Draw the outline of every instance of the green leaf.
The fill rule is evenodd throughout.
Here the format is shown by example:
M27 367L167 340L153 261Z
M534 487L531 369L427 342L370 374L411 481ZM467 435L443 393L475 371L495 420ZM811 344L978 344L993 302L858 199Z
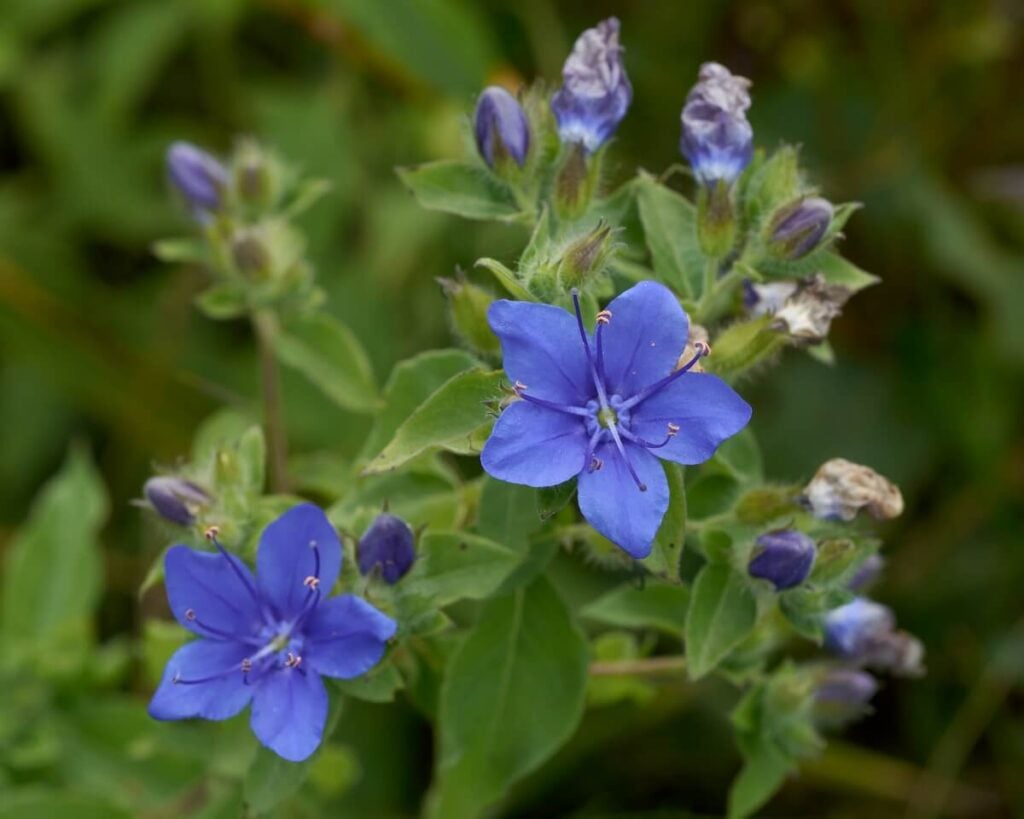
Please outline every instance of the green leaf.
M720 467L743 486L750 486L762 483L764 479L763 460L759 445L751 429L747 427L723 443L715 453L711 463Z
M339 406L357 412L374 412L380 410L380 401L371 365L359 341L344 323L330 315L318 313L289 324L276 338L276 352L282 362L302 373Z
M656 535L651 554L640 562L652 573L674 582L680 582L680 561L686 533L687 501L683 467L666 461L663 465L668 483L670 495L669 507Z
M429 799L428 816L471 818L502 797L510 785L545 762L573 733L582 715L586 690L588 646L565 605L545 578L538 578L530 586L487 603L476 625L449 662L442 687L439 721L440 749L435 784Z
M757 615L757 603L746 578L728 565L720 564L707 564L701 570L694 581L685 632L687 667L692 680L698 679L714 669L753 629Z
M813 254L815 270L821 272L828 283L835 285L841 285L855 292L877 283L881 280L878 277L865 271L847 260L837 253L827 250Z
M297 792L304 782L309 772L310 760L297 763L285 760L269 749L261 745L257 752L255 760L246 775L244 783L244 798L249 811L257 815L266 814L283 801Z
M100 476L86 450L73 446L60 472L47 483L34 502L28 519L13 537L7 550L7 561L3 579L2 629L5 634L38 643L57 637L69 637L72 631L79 635L89 621L99 597L102 577L102 557L97 536L108 513L107 494Z
M584 617L608 625L624 628L654 628L675 636L681 636L685 626L690 593L685 586L649 581L641 587L629 584L611 590L585 606L581 612Z
M362 451L363 457L368 458L377 453L390 441L401 424L436 390L453 376L480 365L476 358L464 351L453 349L443 349L424 352L396 364L383 390L384 408L377 416Z
M535 301L535 298L510 269L495 259L485 258L478 259L475 263L475 267L482 267L491 272L500 284L517 300L528 301Z
M489 405L503 397L504 374L500 371L471 370L452 377L420 404L396 431L393 438L367 466L362 474L375 474L396 468L432 447L463 448L470 444L473 433L490 421L493 414Z
M252 495L256 496L262 493L265 480L266 446L263 430L260 426L252 426L240 437L237 447L238 466L240 479L239 483L242 490Z
M696 224L696 211L693 205L679 194L660 184L652 177L644 175L637 182L637 199L640 217L655 271L659 277L686 297L693 298L701 293L705 260L699 245Z
M806 638L820 644L823 639L823 626L824 620L829 611L850 601L854 597L850 591L840 588L813 588L802 587L786 590L778 596L779 609L797 632Z
M206 244L200 239L188 237L159 240L152 245L152 252L160 261L171 264L190 263L202 263L207 261L209 255Z
M336 689L346 696L370 702L385 703L394 701L396 693L404 687L404 681L398 670L392 662L385 661L378 666L362 676L346 680L335 680L334 685Z
M752 815L770 799L783 783L787 775L794 766L792 762L769 743L761 741L757 743L746 758L742 769L730 787L728 798L728 819L743 819Z
M455 161L444 160L407 168L398 168L397 173L402 182L409 188L423 207L477 220L508 219L518 216L519 209L512 190L483 168Z
M209 318L217 320L233 319L246 314L249 309L245 287L240 284L232 282L213 285L198 295L195 300L196 305L201 312Z
M435 607L441 607L460 599L483 599L491 595L522 561L522 554L515 549L480 536L462 532L426 532L418 543L418 556L413 568L401 583L401 594L405 597L421 597L433 601Z
M536 490L530 487L507 483L487 477L484 482L481 496L477 529L480 534L520 552L527 551L530 535L539 530L542 523L536 508Z
M559 513L572 499L576 493L577 487L577 478L573 478L559 485L537 489L536 502L537 510L542 520L549 520Z
M3 802L0 806L0 819L36 819L63 816L78 819L129 819L131 814L100 798L41 789L36 787L12 789L5 788Z

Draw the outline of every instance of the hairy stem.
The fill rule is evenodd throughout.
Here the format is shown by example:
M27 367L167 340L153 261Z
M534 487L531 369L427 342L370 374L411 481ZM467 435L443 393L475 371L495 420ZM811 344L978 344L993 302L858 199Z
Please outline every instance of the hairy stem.
M658 675L682 673L686 667L686 658L682 656L663 656L635 660L613 661L599 661L591 663L589 671L592 676Z
M276 336L278 329L276 317L270 311L258 311L252 315L253 326L257 337L261 372L262 396L264 411L264 420L269 452L270 482L271 489L276 492L287 492L287 440L284 426L277 364L274 349Z

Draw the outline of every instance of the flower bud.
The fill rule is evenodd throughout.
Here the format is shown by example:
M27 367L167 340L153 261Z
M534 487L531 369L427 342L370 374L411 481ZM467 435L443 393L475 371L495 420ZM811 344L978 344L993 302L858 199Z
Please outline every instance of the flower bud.
M751 104L748 79L731 74L728 69L718 63L710 62L701 65L698 81L689 94L681 115L682 127L680 150L689 162L697 179L709 187L720 180L730 186L751 161L753 154L753 132L745 113Z
M143 492L151 507L166 520L185 526L193 524L199 511L213 500L208 493L196 484L181 478L170 476L159 476L148 479L144 485Z
M851 602L832 611L827 615L824 624L826 648L837 656L865 666L887 671L898 676L917 676L923 673L924 648L919 640L907 632L895 629L895 619L891 609L863 598L857 598Z
M830 226L833 216L833 206L826 200L819 197L809 197L782 208L772 220L768 241L769 250L778 257L789 260L800 259L816 249Z
M228 175L226 169L217 159L207 152L190 143L179 141L171 144L166 154L166 163L168 178L171 183L181 194L189 207L198 218L207 218L209 214L220 209Z
M491 169L501 165L504 158L511 157L520 168L524 165L530 144L530 130L526 116L519 102L506 90L497 86L490 86L479 95L474 117L474 131L477 147L481 156Z
M271 259L268 251L255 229L244 229L237 232L232 240L231 247L233 261L240 272L248 278L253 279L265 278L269 273L271 266Z
M849 289L840 285L829 285L821 274L815 274L802 280L773 282L765 284L746 283L745 287L744 302L749 312L754 316L771 315L795 344L801 345L822 342L827 336L833 319L840 315L843 306L852 293Z
M583 32L577 40L563 68L563 85L551 99L551 108L557 121L559 137L564 144L580 143L588 154L597 150L611 135L624 117L632 99L632 88L622 63L623 50L619 43L620 24L618 18L612 17Z
M885 564L884 558L877 554L871 554L859 567L847 583L847 587L850 591L857 592L865 590L874 584L878 578Z
M835 458L822 465L804 490L802 499L816 518L825 519L853 520L861 509L865 508L876 519L890 519L900 515L904 507L903 499L899 489L884 477L868 467L856 464L841 458Z
M562 256L559 265L559 274L562 285L566 289L583 286L604 270L608 259L614 248L611 226L602 221L594 230L570 244Z
M409 571L415 559L414 534L406 522L397 516L382 512L373 522L358 543L357 557L360 573L365 576L377 569L384 581L390 584L394 584Z
M763 534L756 539L755 555L748 565L748 571L751 576L771 581L776 590L789 589L802 583L808 576L815 560L816 550L814 541L804 533L796 530L781 529Z
M859 709L863 709L878 691L878 682L871 674L857 669L843 668L834 668L824 674L815 692L816 700L823 703L839 704Z
M493 295L485 289L467 280L461 275L454 279L439 278L437 279L447 300L449 317L454 331L465 344L473 351L489 355L496 355L500 353L500 343L487 322L487 311L494 299Z

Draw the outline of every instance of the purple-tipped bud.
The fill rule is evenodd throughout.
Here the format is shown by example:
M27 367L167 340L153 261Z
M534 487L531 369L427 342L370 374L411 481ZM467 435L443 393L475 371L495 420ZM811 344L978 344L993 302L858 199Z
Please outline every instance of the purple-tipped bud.
M777 590L789 589L802 583L808 576L815 560L816 550L814 541L803 532L783 529L763 534L757 538L755 555L748 565L748 570L751 576L770 581Z
M847 707L857 710L863 709L879 690L878 682L871 674L857 669L836 668L829 671L823 676L815 692L815 697L818 702Z
M493 168L505 156L511 157L520 167L524 165L530 144L530 130L526 115L518 101L506 89L491 85L480 94L474 116L474 128L476 143L480 154L489 167Z
M194 524L198 511L211 502L211 496L199 486L191 482L177 477L167 476L151 477L144 485L143 492L151 507L166 520L185 526Z
M359 541L357 555L360 573L367 576L377 568L383 580L390 584L394 584L409 571L415 559L415 540L413 532L405 521L398 517L387 513L382 513L374 521Z
M180 192L191 209L199 216L218 210L222 203L222 195L228 179L227 170L214 156L190 143L179 141L169 147L166 160L168 178L173 186Z
M620 23L616 17L612 17L583 32L577 40L563 67L563 85L551 99L551 108L557 120L559 137L564 144L581 143L587 153L593 153L610 137L624 117L632 99L632 88L622 62L623 50L619 42Z
M719 179L730 186L751 161L753 154L753 132L745 113L751 104L748 79L731 74L727 68L718 63L710 62L701 65L698 81L689 94L681 115L682 127L680 150L689 162L697 179L706 185L713 186Z
M889 608L863 598L857 598L851 602L835 609L827 615L824 626L826 648L839 657L867 666L887 671L898 676L917 676L924 672L922 665L924 650L921 642L907 632L895 629L895 617Z
M880 575L885 563L884 558L877 554L872 554L864 561L847 583L847 587L850 591L857 592L864 590L873 585Z
M773 220L769 241L769 247L772 253L781 258L792 260L800 259L816 249L830 226L834 212L831 203L821 197L810 197L784 207Z

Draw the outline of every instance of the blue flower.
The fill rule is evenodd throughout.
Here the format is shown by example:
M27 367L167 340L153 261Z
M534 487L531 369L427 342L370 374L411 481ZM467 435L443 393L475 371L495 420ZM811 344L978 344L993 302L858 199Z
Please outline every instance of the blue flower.
M379 661L396 629L395 622L361 599L347 594L324 599L339 577L342 555L340 540L321 509L311 504L301 504L284 513L263 531L258 548L256 577L240 559L227 553L217 540L215 529L208 533L219 553L201 552L179 545L168 550L165 561L167 595L172 612L181 625L201 638L184 645L171 658L149 706L149 714L160 721L195 717L216 720L231 718L252 702L251 728L260 742L287 760L300 761L310 756L321 743L329 702L322 676L346 679L363 675Z
M503 155L510 156L520 167L524 165L530 142L530 131L526 115L518 101L506 90L497 86L490 86L480 94L474 116L474 135L479 152L489 167L493 168Z
M703 184L711 186L720 180L731 185L751 161L753 154L753 132L745 113L751 103L748 89L751 81L730 73L728 69L718 63L711 62L701 65L698 81L689 94L681 115L682 127L680 150L690 163L695 175Z
M488 321L502 344L505 370L520 398L505 409L480 455L484 469L499 480L535 487L555 486L577 476L580 511L595 529L636 558L646 557L670 501L667 481L658 457L682 464L698 464L710 458L719 444L746 426L752 410L726 383L713 375L689 371L709 349L703 343L690 361L676 368L688 337L688 318L671 292L663 285L645 281L624 292L598 314L595 334L586 332L575 292L576 318L556 306L499 299L489 308Z
M563 143L581 143L587 153L592 153L609 138L624 117L632 99L632 89L622 62L622 49L619 43L620 24L617 18L612 17L581 33L563 67L563 85L552 98L551 108L557 120L559 136Z
M368 575L377 568L383 580L389 584L394 584L409 571L415 559L415 537L408 524L400 518L392 514L384 513L378 516L364 534L358 545L357 560L361 574Z
M208 152L188 142L179 141L171 144L167 152L166 163L168 178L173 186L179 191L195 216L201 220L209 219L209 214L221 208L223 192L228 180L228 173L224 166Z
M816 550L814 541L803 532L785 529L764 533L756 539L757 553L749 563L748 570L751 576L770 581L777 590L789 589L802 583L808 576L815 560Z

